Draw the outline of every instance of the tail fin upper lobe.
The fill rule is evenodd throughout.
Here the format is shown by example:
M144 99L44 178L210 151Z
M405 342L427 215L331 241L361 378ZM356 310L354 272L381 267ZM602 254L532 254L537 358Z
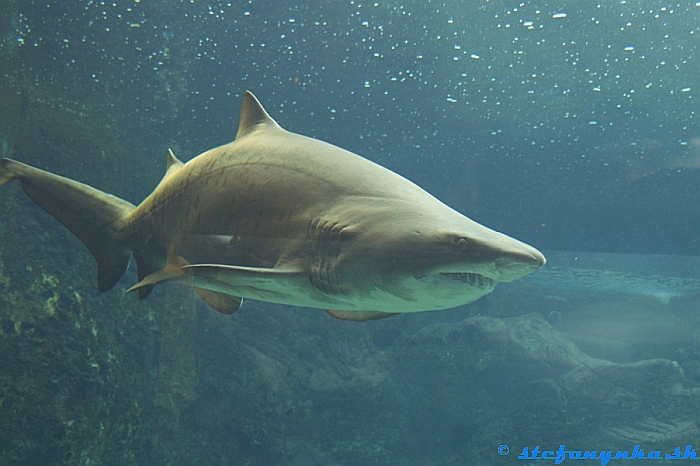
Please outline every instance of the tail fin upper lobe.
M0 186L14 179L20 180L25 192L33 201L58 220L82 241L96 259L98 266L98 287L100 291L106 291L115 285L125 272L128 265L130 251L121 233L124 218L136 207L130 203L81 183L8 159L0 159Z

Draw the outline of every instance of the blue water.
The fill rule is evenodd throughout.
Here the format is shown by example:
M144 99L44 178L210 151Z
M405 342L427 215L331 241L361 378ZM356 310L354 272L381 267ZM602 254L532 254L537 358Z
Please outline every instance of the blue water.
M665 428L649 443L697 438L697 428L683 430L685 419L668 419L651 407L670 374L637 385L649 388L629 396L640 401L628 416L594 417L586 431L586 411L606 407L603 394L589 405L575 397L584 389L567 391L557 368L581 357L567 356L528 384L550 379L560 395L529 394L516 376L499 386L495 366L516 375L527 372L529 360L507 359L497 364L463 340L480 342L483 321L457 326L469 314L501 318L535 312L564 340L576 343L588 356L623 363L663 358L679 361L685 373L684 390L698 383L697 293L700 216L700 136L698 99L700 2L501 2L349 0L182 2L127 0L67 2L15 0L0 11L0 88L8 103L18 95L29 99L29 110L13 110L0 117L3 155L18 156L22 123L47 110L91 122L91 134L114 138L113 150L86 152L83 160L62 160L59 141L46 141L52 152L30 154L33 163L98 186L138 204L162 178L168 147L183 161L234 138L243 91L251 89L283 128L339 145L400 173L472 219L545 250L578 252L552 254L550 267L520 283L500 284L495 294L465 309L365 324L351 330L295 310L273 308L269 322L254 305L233 316L229 329L194 304L201 321L182 325L197 330L197 383L173 385L176 401L164 403L166 388L151 395L134 388L153 407L109 428L114 442L138 438L127 464L182 464L206 457L192 446L208 444L219 464L362 464L370 458L377 464L458 464L502 464L495 447L514 439L522 446L548 442L554 450L562 439L551 433L575 424L567 439L586 438L582 449L604 448L596 443L648 434L650 418ZM28 264L4 257L5 268L16 273L3 292L37 293L31 273L46 263L53 274L84 252L63 233L46 239L11 226L6 241L31 239L42 245L55 243L61 257L30 257ZM143 420L165 405L181 424L170 445L190 445L191 457L162 454L157 421ZM134 296L111 295L111 300L150 322L168 313L162 294L139 304ZM58 433L47 464L73 464L84 444ZM88 301L105 298L73 277L94 277L77 262L59 282ZM16 306L7 297L0 311L4 335L23 336ZM143 374L157 374L161 356L157 347L144 351ZM282 330L298 331L306 352L283 356L294 340ZM485 366L487 374L457 384L461 371ZM0 441L0 454L21 451L21 434L12 441ZM246 374L235 363L241 352L262 340L266 344L247 354ZM133 347L128 334L116 337L112 352ZM223 328L230 332L208 347L206 334ZM270 330L240 344L247 328ZM55 422L60 433L78 421L64 417ZM392 363L366 362L383 350ZM13 190L13 197L3 208L14 209L22 194ZM336 412L335 430L313 430L327 423ZM440 357L421 360L421 344ZM253 384L255 367L264 367L261 385ZM206 428L208 420L224 432L219 439ZM295 438L283 424L311 434ZM64 382L70 391L86 372L77 371L76 380ZM239 442L227 451L226 430ZM461 329L452 340L443 324ZM17 386L16 375L6 375L7 387ZM533 406L546 407L546 417L537 417ZM243 407L228 416L223 411L241 403ZM79 458L108 458L96 451ZM178 362L189 353L184 350L171 357ZM299 379L310 387L298 395ZM570 354L561 341L555 352ZM100 310L83 309L82 319ZM686 405L664 405L668 412Z
M32 82L34 97L79 113L86 107L121 120L125 138L138 141L139 152L130 162L150 170L153 182L161 176L156 164L167 147L177 144L184 159L233 137L240 97L246 88L254 92L285 128L335 143L388 166L415 181L451 205L486 224L549 249L690 254L698 253L691 232L697 229L698 200L695 188L698 151L694 57L698 8L692 1L669 5L625 2L601 3L566 2L558 4L488 2L466 8L459 2L365 2L361 1L184 3L167 9L162 2L92 2L18 5L5 33L24 43L19 50L7 39L2 49L22 57L22 64L5 79L18 84Z

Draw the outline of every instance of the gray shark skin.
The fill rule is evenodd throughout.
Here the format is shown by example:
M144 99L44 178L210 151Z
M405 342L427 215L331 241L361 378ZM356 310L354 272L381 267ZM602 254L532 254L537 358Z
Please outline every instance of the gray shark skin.
M183 164L169 150L166 175L150 196L137 206L83 184L7 159L0 160L0 185L18 178L28 196L76 235L92 253L98 263L98 289L109 290L123 276L132 253L137 262L139 283L132 287L144 299L156 284L169 281L190 284L209 305L226 314L236 311L244 298L326 310L339 319L363 320L401 313L446 309L472 302L492 291L497 282L515 280L544 266L545 257L532 247L468 219L401 176L359 156L329 144L286 131L269 116L252 93L245 92L235 141L208 151Z

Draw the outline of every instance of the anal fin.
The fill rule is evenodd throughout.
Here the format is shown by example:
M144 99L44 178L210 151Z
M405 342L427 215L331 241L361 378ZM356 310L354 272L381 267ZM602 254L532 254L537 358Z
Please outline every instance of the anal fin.
M237 311L243 303L243 298L205 289L196 287L193 287L197 293L207 304L220 313L225 314L231 314Z
M353 311L331 310L326 310L327 313L333 317L340 320L354 321L358 322L363 321L380 319L393 316L399 313L382 312L378 311Z
M187 265L187 263L182 257L176 256L171 256L163 268L142 278L138 283L127 290L129 292L139 290L140 295L140 299L144 299L150 292L155 285L162 282L184 279L188 277L182 272L182 267ZM137 257L137 263L139 263L139 257ZM145 290L142 294L141 290Z

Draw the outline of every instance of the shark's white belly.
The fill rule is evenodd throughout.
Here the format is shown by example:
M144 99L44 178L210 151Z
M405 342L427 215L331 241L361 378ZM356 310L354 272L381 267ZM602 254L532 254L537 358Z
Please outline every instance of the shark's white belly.
M419 279L407 277L396 280L390 287L373 286L354 290L349 293L326 294L312 285L307 277L295 275L264 277L254 277L228 276L220 274L215 277L195 276L189 285L243 298L301 307L308 307L329 310L356 311L376 311L396 313L405 313L447 309L470 303L491 292L495 286L494 282L476 286L438 274Z

